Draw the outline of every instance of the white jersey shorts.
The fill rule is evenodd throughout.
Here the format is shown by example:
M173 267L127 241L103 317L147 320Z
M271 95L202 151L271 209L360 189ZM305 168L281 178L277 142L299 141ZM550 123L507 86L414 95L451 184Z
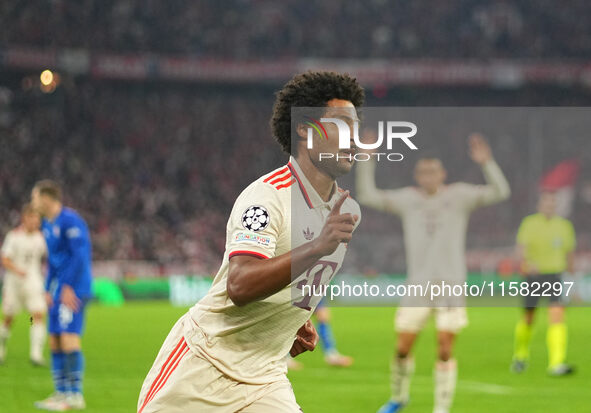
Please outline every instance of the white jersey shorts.
M265 384L250 384L238 382L222 373L209 362L189 348L183 333L183 321L189 315L185 315L175 324L164 343L142 386L137 409L138 413L188 413L192 412L207 413L297 413L302 411L297 403L290 383L286 376L282 379Z
M9 276L5 278L2 290L2 310L5 315L14 316L24 309L31 313L46 313L47 307L43 286L39 283L23 279L15 278L18 276Z
M434 315L436 327L437 331L444 331L453 333L457 333L462 329L468 325L468 321L467 312L465 307L399 307L396 313L395 322L395 330L398 332L419 333L424 327L432 314Z

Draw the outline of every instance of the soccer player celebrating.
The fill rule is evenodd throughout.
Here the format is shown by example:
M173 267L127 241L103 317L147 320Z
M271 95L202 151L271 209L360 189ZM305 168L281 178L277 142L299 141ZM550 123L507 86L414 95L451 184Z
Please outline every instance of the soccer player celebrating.
M46 282L46 296L49 306L49 326L52 374L56 391L46 399L35 403L38 408L55 411L86 408L82 392L83 358L80 339L83 328L85 306L92 293L91 256L91 245L88 227L82 217L75 211L62 205L62 191L58 184L50 180L38 181L32 191L32 201L34 208L43 216L42 229L49 252L49 270Z
M138 403L138 412L232 412L253 413L301 412L287 378L286 355L296 356L305 351L312 351L319 338L309 319L320 298L302 293L305 286L327 285L340 267L353 232L359 221L359 206L336 183L336 178L349 172L353 163L343 152L339 160L319 161L319 152L338 153L338 128L326 123L326 136L313 135L313 149L307 149L307 127L304 119L292 118L292 107L316 107L319 117L339 117L350 122L357 118L355 108L363 104L364 91L352 77L332 72L309 72L294 76L277 94L271 124L274 136L285 151L291 154L288 164L261 177L247 187L236 200L227 225L226 248L221 266L207 295L186 313L171 330L143 384Z
M6 351L6 345L14 317L24 306L32 316L32 324L30 330L30 360L35 365L44 365L43 354L43 349L46 337L44 320L47 309L43 285L43 279L41 267L42 261L47 252L46 243L39 230L40 222L40 217L30 204L25 204L22 209L20 226L8 232L3 243L1 252L2 262L6 270L2 294L2 304L4 319L0 327L0 363L4 362Z
M420 159L416 164L414 175L418 187L410 187L394 190L378 190L375 185L374 171L375 165L374 161L360 162L357 168L357 189L360 202L364 205L400 216L403 224L408 275L407 280L410 284L431 280L453 284L463 284L466 277L465 252L465 236L470 213L476 208L495 203L508 198L510 191L507 181L493 158L490 147L481 135L473 134L469 140L471 159L481 166L486 180L487 185L471 185L466 183L444 184L446 173L439 159L431 158ZM398 308L396 316L396 329L398 334L397 347L391 367L391 400L380 409L380 413L396 413L408 402L410 382L414 369L414 361L411 352L415 339L426 323L431 313L435 314L438 342L438 358L435 368L435 393L434 412L439 413L448 412L451 406L457 377L457 365L451 354L455 336L467 323L466 309L462 306L448 307L402 307Z
M560 376L572 373L575 369L566 363L567 335L567 328L564 322L564 306L561 302L561 294L557 294L554 287L557 283L561 283L561 274L566 271L573 272L574 252L576 244L575 232L570 221L556 215L556 195L551 192L542 192L538 205L538 213L525 217L520 225L517 236L517 252L525 278L525 282L529 284L528 293L525 297L525 310L523 318L517 323L515 330L515 345L512 368L515 373L522 373L527 367L534 315L545 282L551 286L550 305L548 309L549 326L547 332L547 341L549 361L548 368L549 375Z

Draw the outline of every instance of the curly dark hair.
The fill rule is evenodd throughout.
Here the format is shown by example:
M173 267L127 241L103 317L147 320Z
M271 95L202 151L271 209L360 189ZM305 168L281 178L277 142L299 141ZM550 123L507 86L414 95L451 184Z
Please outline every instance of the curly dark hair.
M291 115L291 107L325 107L328 101L335 99L349 100L356 108L362 106L365 98L364 90L359 84L356 79L347 74L326 71L318 72L309 71L295 76L288 82L284 86L281 90L276 93L276 98L270 123L273 135L286 153L291 153L291 142L292 132Z

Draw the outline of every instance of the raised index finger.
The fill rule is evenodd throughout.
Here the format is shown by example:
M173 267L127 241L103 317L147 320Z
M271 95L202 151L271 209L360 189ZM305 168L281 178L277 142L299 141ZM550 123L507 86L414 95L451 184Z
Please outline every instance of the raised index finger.
M349 195L349 191L348 190L343 193L341 197L335 204L332 208L330 214L331 215L338 215L340 214L340 210L345 201Z

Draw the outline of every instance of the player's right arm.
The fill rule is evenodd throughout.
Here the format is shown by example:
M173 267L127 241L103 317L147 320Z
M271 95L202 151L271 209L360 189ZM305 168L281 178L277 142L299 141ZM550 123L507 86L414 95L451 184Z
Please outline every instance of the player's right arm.
M332 254L341 243L346 243L351 240L354 227L358 217L348 213L341 214L340 209L350 193L346 190L335 204L328 217L319 236L315 239L296 248L287 253L267 259L263 259L245 255L236 255L230 258L227 282L227 292L229 297L235 305L242 306L265 298L278 292L291 283L293 274L300 274L310 267L324 256Z
M356 198L358 202L365 206L370 207L385 212L397 214L401 212L403 197L403 189L393 190L381 190L376 187L375 176L375 169L376 165L375 160L371 159L367 161L360 161L356 163Z
M16 265L14 263L9 257L2 255L2 265L9 271L22 277L26 277L26 271L25 271L21 269Z
M511 192L509 184L505 176L493 157L491 148L482 135L475 133L469 136L470 158L480 166L484 175L486 183L485 185L455 184L462 189L458 196L470 210L480 207L490 205L508 199Z
M26 276L26 271L20 268L16 265L11 257L14 257L15 249L14 241L11 231L6 235L1 251L1 257L2 265L9 271L22 277Z

